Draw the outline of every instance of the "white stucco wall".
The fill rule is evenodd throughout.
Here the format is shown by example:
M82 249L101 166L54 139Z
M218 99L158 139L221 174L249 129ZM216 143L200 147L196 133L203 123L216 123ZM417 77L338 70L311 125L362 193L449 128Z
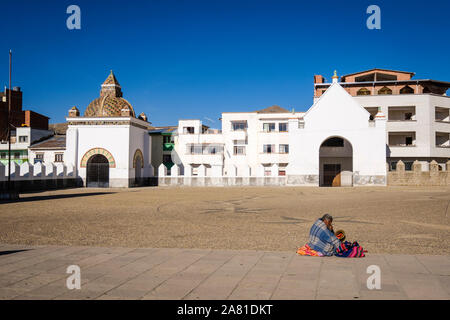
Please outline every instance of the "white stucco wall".
M138 119L122 117L118 118L66 118L73 124L68 126L67 135L67 154L66 163L75 163L79 175L86 183L86 167L79 167L85 153L94 148L102 148L111 153L115 161L115 167L109 169L109 187L129 187L131 179L134 179L133 157L136 149L139 148L142 152L144 156L144 163L147 167L142 172L142 178L149 175L148 167L151 157L151 142L148 133L148 128L139 128L130 124L115 124L114 121L131 121L143 127L148 127L148 123ZM91 125L81 124L87 121L93 122L98 121L111 122L111 124Z
M339 84L334 83L308 111L304 116L304 128L299 128L299 120L291 119L289 123L289 131L291 150L289 157L288 175L312 176L311 184L317 185L319 181L319 150L322 143L330 137L342 137L351 143L353 151L353 171L355 175L364 176L366 180L376 176L386 177L386 151L385 120L377 120L374 126L370 126L369 119L370 114L353 99Z

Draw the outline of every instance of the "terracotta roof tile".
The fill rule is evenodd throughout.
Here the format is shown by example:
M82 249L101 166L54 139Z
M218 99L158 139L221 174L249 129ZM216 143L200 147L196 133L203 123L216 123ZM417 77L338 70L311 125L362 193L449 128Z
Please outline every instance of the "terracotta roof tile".
M288 113L291 112L287 110L279 106L278 106L275 105L270 107L256 111L258 113Z
M64 135L56 135L40 142L33 144L28 148L33 150L36 149L65 149L66 147L66 136Z

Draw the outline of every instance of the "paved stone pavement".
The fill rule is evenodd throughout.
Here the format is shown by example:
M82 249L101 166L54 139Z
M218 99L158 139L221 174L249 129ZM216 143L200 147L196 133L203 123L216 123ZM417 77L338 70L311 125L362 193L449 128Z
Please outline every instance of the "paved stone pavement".
M372 255L359 259L303 257L291 252L275 252L267 251L183 249L73 247L51 246L28 246L0 244L0 299L212 299L409 299L450 299L450 257L425 255ZM78 265L81 270L81 289L69 290L65 283L69 276L66 272L68 265ZM369 290L366 285L368 276L367 267L371 265L378 265L381 271L381 290Z

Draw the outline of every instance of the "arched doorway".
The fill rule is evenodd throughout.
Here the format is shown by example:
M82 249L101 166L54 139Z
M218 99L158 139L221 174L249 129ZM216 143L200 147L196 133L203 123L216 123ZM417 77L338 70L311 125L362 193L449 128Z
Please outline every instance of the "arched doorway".
M353 149L351 143L347 140L341 137L330 137L321 144L319 151L319 180L320 186L338 187L339 186L353 186Z
M142 163L142 159L143 158L139 157L136 159L135 174L135 183L136 185L140 185L141 183L141 179Z
M141 185L143 184L142 177L143 163L144 163L143 159L143 155L141 150L139 149L137 149L133 157L133 166L135 170L135 178L134 185L137 186Z
M110 165L108 159L104 155L100 154L95 154L89 158L87 162L86 179L87 179L86 184L87 187L105 187L105 188L109 187L109 169Z

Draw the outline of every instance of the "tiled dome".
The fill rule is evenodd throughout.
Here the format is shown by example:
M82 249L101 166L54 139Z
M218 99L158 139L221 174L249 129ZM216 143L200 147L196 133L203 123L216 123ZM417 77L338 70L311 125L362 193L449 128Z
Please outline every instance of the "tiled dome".
M84 114L85 117L120 117L122 109L129 109L131 116L135 117L134 110L132 106L127 100L122 97L121 87L117 80L112 71L110 74L102 85L102 88L100 93L100 97L92 101L87 108Z

